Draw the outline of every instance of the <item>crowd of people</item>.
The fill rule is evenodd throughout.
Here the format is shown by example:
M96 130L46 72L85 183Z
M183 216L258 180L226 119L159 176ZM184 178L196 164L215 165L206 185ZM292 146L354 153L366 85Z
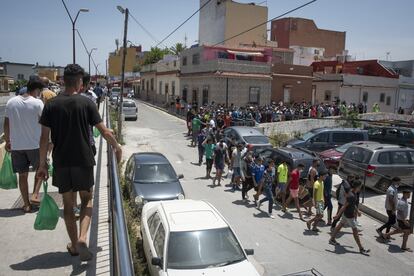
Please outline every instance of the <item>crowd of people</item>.
M220 135L222 129L229 125L219 120L214 120L202 112L194 115L189 125L189 136L191 136L191 146L197 147L198 153L197 165L202 166L205 160L206 172L205 179L212 179L212 186L221 186L223 179L229 179L229 184L232 192L241 191L241 199L247 203L251 197L258 209L261 209L263 203L268 202L267 215L271 218L276 218L273 214L274 206L279 206L282 212L289 213L289 208L292 201L300 220L304 221L308 230L318 232L321 224L329 225L331 229L329 243L333 245L339 245L337 239L339 231L345 226L352 228L353 236L358 246L360 253L367 254L371 251L363 246L360 239L357 219L361 214L359 208L359 196L362 184L358 176L350 175L336 188L336 197L338 201L338 207L335 215L333 215L332 190L332 177L338 169L333 166L324 171L318 171L320 159L314 159L308 171L304 173L305 164L298 164L294 169L285 162L277 164L272 160L266 160L248 149L245 144L227 145ZM385 204L389 220L384 226L378 229L379 238L385 242L389 240L392 235L403 233L402 250L412 252L407 246L407 241L410 234L410 225L408 219L408 207L407 200L410 196L410 190L404 190L402 199L398 199L397 190L401 179L397 177L392 180L392 184L388 190ZM390 232L391 228L396 222L398 218L399 229ZM211 175L214 166L216 175ZM324 220L325 209L328 219ZM225 175L226 164L228 171ZM381 233L386 228L386 233ZM305 173L306 179L302 177ZM253 194L249 194L253 189Z

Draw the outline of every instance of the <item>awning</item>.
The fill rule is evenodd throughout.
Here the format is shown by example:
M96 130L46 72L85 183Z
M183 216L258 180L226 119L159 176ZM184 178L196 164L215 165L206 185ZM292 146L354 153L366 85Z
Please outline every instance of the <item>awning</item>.
M264 55L262 53L258 52L245 52L237 51L227 50L228 53L237 55L254 56L263 57Z

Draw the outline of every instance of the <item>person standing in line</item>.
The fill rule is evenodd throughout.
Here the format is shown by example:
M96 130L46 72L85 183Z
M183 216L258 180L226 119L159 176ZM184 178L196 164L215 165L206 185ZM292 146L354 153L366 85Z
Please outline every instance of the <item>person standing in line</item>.
M298 164L297 168L293 170L290 174L289 193L290 191L289 196L285 203L284 208L282 208L286 211L292 199L294 200L297 211L301 220L304 221L302 213L300 209L299 198L298 199L299 193L299 187L300 177L305 167L303 164Z
M329 166L328 174L324 182L324 210L327 209L327 214L328 218L327 225L331 225L332 223L332 213L333 209L332 198L332 180L333 174L337 171L336 167L332 166L330 168Z
M53 152L53 159L54 173L51 185L58 187L59 193L62 194L64 209L63 214L66 227L71 242L67 246L68 253L73 256L79 256L81 261L88 261L94 258L87 245L87 236L92 214L92 199L94 180L93 169L95 162L89 138L89 126L93 125L99 130L103 138L109 142L114 149L118 163L122 157L122 151L113 134L112 130L106 128L95 105L86 97L79 95L82 87L82 79L84 75L84 69L76 64L71 64L65 67L64 74L65 92L61 93L46 104L40 119L40 124L42 125L40 145L40 164L36 175L43 180L48 179L48 171L46 159L47 153L47 147L50 134L54 145ZM73 208L73 193L80 193L81 205L79 236Z
M258 157L256 158L252 168L252 178L254 187L256 191L256 194L254 195L253 196L255 203L256 204L262 192L263 186L262 180L265 169L264 164L263 166L263 161L262 157Z
M401 179L398 177L394 177L391 184L388 188L386 193L385 206L386 211L388 216L388 220L386 223L376 230L379 236L379 237L384 238L382 231L386 228L386 233L389 233L391 228L396 222L396 213L398 201L398 188L400 184Z
M286 192L288 181L288 175L289 171L287 163L283 160L279 166L277 168L277 181L278 185L277 188L278 194L277 192L276 197L281 198L282 208L282 212L286 212L285 204L286 202Z
M312 232L313 231L319 232L319 230L317 227L318 223L322 220L324 212L324 181L326 178L327 174L328 173L324 171L319 174L318 179L314 182L313 189L313 198L314 204L316 211L316 215L311 219L306 222L307 226L308 229L311 230L311 226L313 222Z
M413 252L413 250L407 247L407 243L409 235L411 234L411 230L410 223L408 219L409 210L408 201L409 197L410 199L411 190L409 189L404 189L403 191L402 198L398 200L397 209L397 215L398 229L395 230L388 233L384 234L384 239L388 240L391 236L396 234L403 233L403 239L402 243L401 248L402 251L411 252Z
M334 217L331 227L331 231L332 233L334 229L341 218L342 214L339 214L340 209L343 207L346 202L346 199L347 195L351 189L351 184L354 180L354 175L348 175L346 180L343 179L342 181L339 185L336 191L336 196L338 204L337 213L335 214L339 215L336 219Z
M248 201L249 197L248 195L248 191L255 187L254 186L252 174L252 170L254 165L253 163L252 152L247 152L245 157L243 158L242 165L242 172L243 176L242 183L242 200L247 201Z
M4 129L5 147L6 151L11 152L12 165L14 173L18 174L19 189L24 203L23 212L27 213L32 211L31 203L36 205L40 204L39 192L40 188L41 180L35 176L33 192L29 201L28 182L29 168L30 164L36 170L39 165L39 147L41 128L39 121L44 105L42 101L37 98L44 87L43 81L36 75L32 75L29 80L25 94L15 96L8 101L5 108Z
M213 186L214 186L216 181L218 182L218 186L221 186L221 180L225 164L225 160L227 159L227 151L225 147L225 143L222 139L215 147L214 152L214 162L216 170L216 175L214 179L213 180Z
M210 179L211 177L211 169L212 171L214 153L215 145L212 140L211 138L207 138L202 144L204 148L206 159L206 179Z
M205 151L205 149L203 143L206 139L205 131L203 130L201 131L200 131L197 137L198 151L198 165L201 166L203 162L203 158Z
M265 171L263 175L263 190L265 194L265 198L264 198L257 202L257 209L258 207L259 211L261 206L264 202L269 201L268 210L268 216L273 219L275 218L272 213L273 207L273 200L272 185L274 181L275 176L273 172L274 165L274 161L270 160Z
M370 252L370 250L363 247L360 240L357 226L355 220L356 216L360 216L361 214L358 209L356 204L357 200L355 194L360 191L361 187L361 181L353 181L352 188L347 195L346 199L346 203L342 206L338 213L334 218L335 219L339 218L343 213L342 219L331 234L331 238L329 239L329 243L336 246L341 244L336 241L336 237L338 233L339 233L343 226L347 226L352 228L353 236L359 248L360 254L366 254Z

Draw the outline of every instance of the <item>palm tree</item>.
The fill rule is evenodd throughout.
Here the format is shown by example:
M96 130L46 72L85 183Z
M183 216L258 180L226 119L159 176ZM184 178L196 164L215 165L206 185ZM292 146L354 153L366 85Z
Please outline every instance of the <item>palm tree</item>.
M171 53L177 56L179 56L181 52L185 50L186 49L186 45L185 47L182 43L177 43L173 46L169 48L171 49L168 49L172 52Z
M162 59L163 59L164 55L168 54L169 53L169 49L165 48L166 49L161 49L157 47L151 47L151 49L149 53L145 56L144 61L144 65L155 63Z

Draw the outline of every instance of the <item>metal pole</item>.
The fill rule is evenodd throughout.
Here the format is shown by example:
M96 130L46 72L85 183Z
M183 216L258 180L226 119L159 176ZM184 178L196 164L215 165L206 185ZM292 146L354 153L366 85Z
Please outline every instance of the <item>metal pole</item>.
M121 70L122 68L121 79L121 92L119 104L118 109L118 141L121 141L122 125L122 116L123 96L124 91L125 73L125 63L127 47L127 33L128 21L129 11L127 7L125 10L124 35L123 42L122 62L122 65Z
M226 78L226 108L228 108L228 91L229 93L228 88L229 88L228 85L229 85L228 82L228 78Z
M76 62L76 59L75 54L76 56L75 49L75 21L72 22L72 28L73 26L72 30L73 38L73 64L77 63Z
M90 70L91 64L91 55L92 51L91 51L89 52L88 53L89 62L88 69L89 77L91 74L91 68Z

